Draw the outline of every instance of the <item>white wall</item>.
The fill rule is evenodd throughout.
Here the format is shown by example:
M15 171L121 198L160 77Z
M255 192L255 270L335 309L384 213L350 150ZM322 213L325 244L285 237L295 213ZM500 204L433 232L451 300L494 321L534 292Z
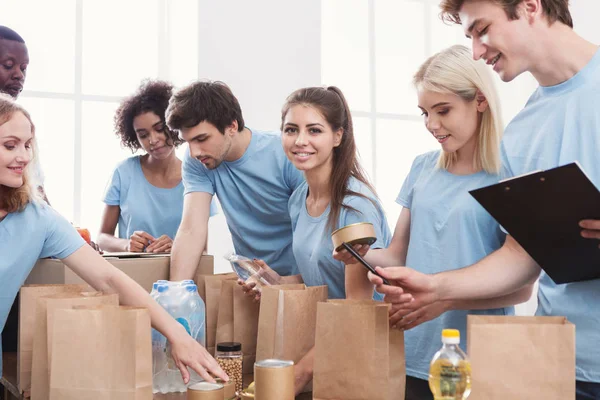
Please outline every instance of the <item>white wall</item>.
M280 122L280 111L285 98L294 90L306 86L319 85L321 81L321 0L290 1L286 0L256 0L250 1L228 0L200 0L200 10L211 10L201 14L198 28L200 40L199 63L199 78L225 81L229 85L240 102L247 127L258 129L278 129ZM223 213L210 219L209 228L209 253L215 255L215 267L217 271L225 271L231 268L222 256L233 249Z
M598 24L598 15L600 15L600 0L570 0L571 5L570 7L574 23L574 30L588 40L596 44L600 45L600 27Z

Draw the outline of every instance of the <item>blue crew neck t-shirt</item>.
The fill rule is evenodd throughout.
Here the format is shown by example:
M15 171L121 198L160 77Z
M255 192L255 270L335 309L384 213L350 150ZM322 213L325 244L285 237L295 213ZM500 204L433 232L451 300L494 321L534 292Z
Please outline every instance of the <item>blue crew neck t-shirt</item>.
M600 50L598 50L590 62L574 76L561 84L549 87L538 87L525 106L506 128L502 144L504 161L514 176L538 170L543 170L560 166L577 161L595 186L600 189ZM539 283L537 316L564 316L576 326L576 380L600 383L600 289L600 280L596 280L558 285L546 274L542 272Z
M215 169L208 169L198 160L191 157L188 150L183 161L183 179L186 193L197 192L206 192L217 196L229 227L236 253L245 257L262 259L282 276L288 276L296 273L296 263L292 250L292 228L287 206L291 194L304 180L303 175L290 162L283 151L280 134L276 132L251 131L252 135L249 145L242 157L234 161L224 161Z
M72 225L44 202L30 202L23 211L10 213L0 222L0 332L4 327L9 311L20 288L25 281L39 258L53 257L63 259L69 256L86 243ZM0 377L2 373L1 359L0 361Z
M165 234L174 239L182 219L184 188L183 181L173 188L160 188L153 185L146 179L142 169L140 156L133 156L121 162L115 169L107 185L103 200L105 204L120 207L118 226L118 238L129 239L134 232L139 230L144 231L157 238ZM217 214L217 208L213 201L210 212L211 216Z
M327 285L329 298L334 299L346 298L345 285L345 264L333 258L333 245L331 237L332 231L327 228L327 222L330 212L330 206L319 216L313 217L308 212L306 208L306 200L308 193L308 186L305 181L293 194L289 203L289 210L292 221L293 233L293 248L299 271L306 285L310 286ZM366 198L354 195L344 197L343 203L353 207L356 211L344 208L341 209L336 229L352 224L362 222L372 223L375 229L377 240L370 248L384 248L388 246L391 240L391 233L383 210L377 198L365 184L351 177L349 185L350 190L363 194ZM375 294L376 299L380 298Z
M469 175L456 175L436 166L440 155L440 150L421 155L416 158L397 198L397 203L410 210L410 237L406 265L423 273L432 274L468 266L478 261L502 246L506 236L498 224L467 191L496 183L509 174L505 169L499 174L490 174L483 171ZM406 375L428 380L429 363L441 346L440 338L442 330L448 328L459 329L461 338L461 347L466 350L467 337L466 322L467 314L506 315L514 315L514 307L485 310L452 310L405 332Z

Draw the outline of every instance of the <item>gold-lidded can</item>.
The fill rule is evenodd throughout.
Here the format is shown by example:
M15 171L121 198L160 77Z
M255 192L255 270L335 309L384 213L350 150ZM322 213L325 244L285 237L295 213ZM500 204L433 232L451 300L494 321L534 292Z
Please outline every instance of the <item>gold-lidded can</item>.
M235 382L234 380L230 378L229 382L224 382L224 381L218 378L217 377L216 382L224 386L224 400L235 400L236 398L236 391Z
M333 244L336 251L342 250L343 246L342 244L345 242L352 246L356 244L363 244L372 245L377 240L374 225L368 222L357 223L351 224L336 230L331 234Z
M200 382L193 385L190 385L187 390L187 400L224 400L224 388L222 384L216 383Z
M255 362L254 367L255 391L255 398L262 400L294 400L295 396L294 383L294 365L293 361L273 359L267 359Z

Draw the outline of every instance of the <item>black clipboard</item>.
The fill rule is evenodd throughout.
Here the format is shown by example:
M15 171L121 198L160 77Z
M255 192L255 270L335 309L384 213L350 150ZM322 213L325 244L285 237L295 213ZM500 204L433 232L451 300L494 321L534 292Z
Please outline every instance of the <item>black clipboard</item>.
M582 238L579 222L584 219L600 219L600 192L585 174L576 162L566 165L509 179L493 185L478 189L469 192L528 253L549 276L558 284L596 279L600 279L600 240Z

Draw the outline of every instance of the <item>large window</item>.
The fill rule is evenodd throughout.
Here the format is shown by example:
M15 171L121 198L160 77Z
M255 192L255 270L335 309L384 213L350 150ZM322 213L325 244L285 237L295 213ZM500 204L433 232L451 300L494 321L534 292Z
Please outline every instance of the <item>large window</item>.
M426 58L443 49L455 44L471 46L460 27L442 22L439 17L439 0L322 0L322 83L339 86L347 97L355 121L355 132L362 163L375 184L386 211L390 225L394 227L401 208L394 201L416 155L432 150L439 149L439 145L425 128L417 106L417 97L411 82L414 74ZM512 117L522 106L534 86L529 76L519 78L520 88L515 90L516 85L498 85L503 105L505 122Z
M198 0L76 0L44 1L4 0L0 17L0 25L9 26L21 34L27 43L30 55L30 63L25 89L19 100L31 113L37 128L41 163L45 178L45 185L49 199L56 209L75 224L87 227L94 233L98 231L103 207L101 200L105 185L113 169L118 162L131 155L130 151L120 147L120 142L113 132L114 113L122 97L133 92L142 79L156 77L169 80L176 85L185 84L198 77Z

